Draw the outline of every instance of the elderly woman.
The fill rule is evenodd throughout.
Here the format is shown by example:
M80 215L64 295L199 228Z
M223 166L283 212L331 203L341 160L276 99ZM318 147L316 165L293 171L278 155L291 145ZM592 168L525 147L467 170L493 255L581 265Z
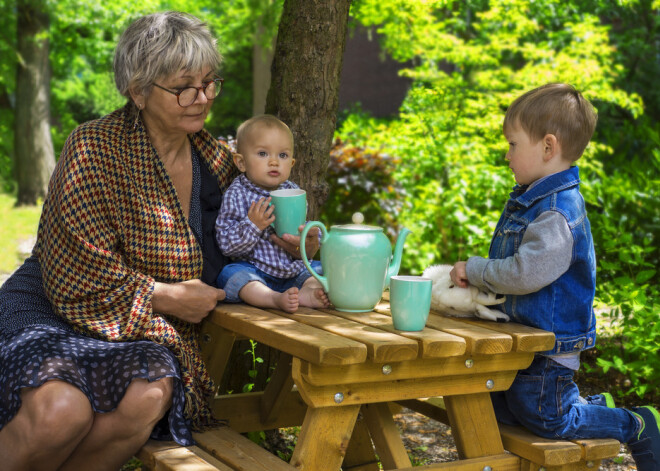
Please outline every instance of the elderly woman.
M51 180L40 223L37 242L32 255L0 290L0 458L3 470L82 469L118 469L151 437L173 439L185 446L193 443L191 431L216 424L206 401L215 391L201 358L197 336L199 323L226 295L211 284L225 263L213 239L213 227L224 189L236 174L229 151L202 128L213 101L222 90L223 80L216 75L221 59L208 29L196 18L177 12L148 15L132 23L119 40L114 61L115 83L129 104L103 118L80 125L68 139ZM299 238L275 241L294 254Z

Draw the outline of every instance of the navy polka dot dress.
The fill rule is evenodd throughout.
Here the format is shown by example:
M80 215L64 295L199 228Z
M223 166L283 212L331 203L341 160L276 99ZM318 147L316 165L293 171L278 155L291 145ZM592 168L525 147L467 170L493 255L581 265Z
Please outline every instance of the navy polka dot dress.
M131 382L137 378L152 381L167 377L174 378L173 404L168 414L153 430L152 438L173 440L182 445L188 446L194 444L188 423L183 415L184 395L177 358L164 346L148 341L114 343L90 338L77 333L53 313L41 287L41 276L37 259L32 257L0 288L0 430L16 415L21 406L20 389L38 387L50 380L60 380L74 385L87 396L94 412L103 413L115 410ZM25 306L33 306L32 310L24 310Z

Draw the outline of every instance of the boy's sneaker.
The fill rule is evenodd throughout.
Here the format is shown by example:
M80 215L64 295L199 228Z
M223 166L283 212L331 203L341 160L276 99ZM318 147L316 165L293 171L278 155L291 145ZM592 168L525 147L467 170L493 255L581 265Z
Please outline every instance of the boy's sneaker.
M587 403L594 405L604 406L610 408L616 408L613 397L610 393L604 392L603 393L587 397L586 399Z
M633 408L632 411L642 422L642 427L639 433L628 442L628 447L637 466L638 471L656 471L660 470L660 412L649 406Z

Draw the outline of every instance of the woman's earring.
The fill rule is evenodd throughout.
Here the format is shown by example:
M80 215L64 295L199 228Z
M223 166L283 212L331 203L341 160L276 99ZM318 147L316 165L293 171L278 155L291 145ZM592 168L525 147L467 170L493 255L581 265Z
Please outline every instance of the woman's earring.
M140 112L143 107L143 105L141 104L137 104L138 111L137 111L134 123L134 129L137 128L139 122Z

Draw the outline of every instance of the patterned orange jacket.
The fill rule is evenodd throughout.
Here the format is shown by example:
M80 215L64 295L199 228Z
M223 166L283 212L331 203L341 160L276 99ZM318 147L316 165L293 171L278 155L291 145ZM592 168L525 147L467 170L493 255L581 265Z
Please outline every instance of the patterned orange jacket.
M152 311L152 296L155 282L176 282L201 278L203 259L201 249L186 219L174 187L143 126L135 127L126 107L99 119L80 125L68 138L50 182L48 194L43 206L35 252L40 260L46 293L58 314L66 319L79 331L87 335L110 341L150 340L168 347L179 360L185 393L185 416L191 420L194 429L200 430L215 423L208 406L208 398L214 394L214 387L203 362L198 341L199 326ZM236 174L230 152L206 131L189 136L202 161L217 178L219 187L224 191Z

